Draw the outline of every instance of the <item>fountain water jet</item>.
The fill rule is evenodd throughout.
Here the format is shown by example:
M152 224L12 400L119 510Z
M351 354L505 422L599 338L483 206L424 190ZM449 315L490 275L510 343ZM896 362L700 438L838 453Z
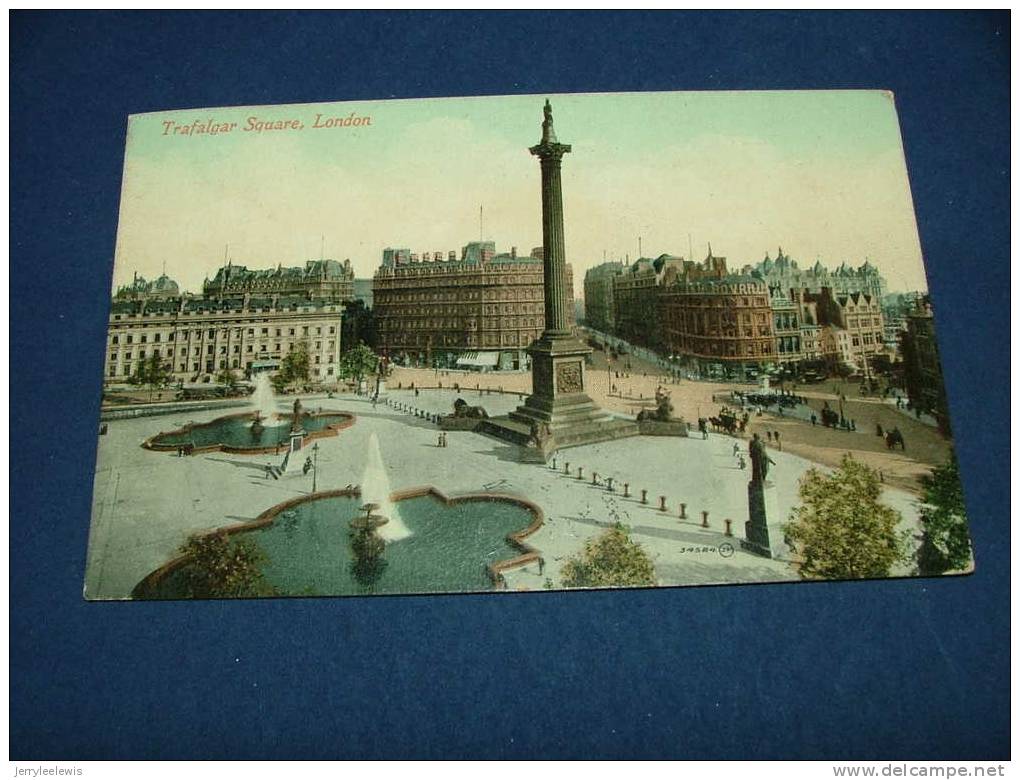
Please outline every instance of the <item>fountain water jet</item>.
M276 416L276 400L268 372L258 373L255 380L255 388L251 400L258 418L264 427L271 427L283 424Z
M402 521L397 506L390 498L391 490L389 481L383 464L377 436L373 431L369 437L366 467L363 475L361 487L361 501L378 505L379 514L388 518L388 522L378 528L378 534L388 542L395 542L409 537L411 532Z

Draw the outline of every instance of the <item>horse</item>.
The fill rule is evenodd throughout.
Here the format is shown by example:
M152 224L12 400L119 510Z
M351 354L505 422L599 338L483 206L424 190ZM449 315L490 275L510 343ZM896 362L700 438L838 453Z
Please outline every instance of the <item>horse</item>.
M892 450L896 444L900 445L902 451L905 451L905 443L902 434L897 427L892 430L887 432L885 438L887 449Z

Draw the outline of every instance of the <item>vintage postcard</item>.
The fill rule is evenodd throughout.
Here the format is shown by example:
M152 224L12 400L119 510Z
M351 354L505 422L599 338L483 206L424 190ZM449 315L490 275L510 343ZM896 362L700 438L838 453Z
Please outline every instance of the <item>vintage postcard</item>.
M971 572L973 562L924 270L893 95L879 91L585 94L386 101L168 111L130 116L112 286L85 595L96 600L365 595L691 585L938 575Z

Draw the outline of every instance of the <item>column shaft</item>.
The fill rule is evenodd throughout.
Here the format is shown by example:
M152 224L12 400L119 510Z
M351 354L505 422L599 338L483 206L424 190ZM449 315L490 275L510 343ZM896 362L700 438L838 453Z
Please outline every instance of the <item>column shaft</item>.
M542 185L545 307L545 331L557 334L569 334L569 328L567 292L561 180L561 155L542 155L541 159Z

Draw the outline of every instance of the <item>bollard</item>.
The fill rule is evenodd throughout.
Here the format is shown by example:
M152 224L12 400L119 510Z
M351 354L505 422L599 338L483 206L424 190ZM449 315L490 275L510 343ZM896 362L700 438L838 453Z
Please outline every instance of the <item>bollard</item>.
M660 504L659 511L663 512L667 511L666 496L660 496Z
M592 477L592 485L597 485L598 483L598 476L597 472L593 472Z
M629 487L629 483L624 483L624 491L623 495L626 499L626 497L630 497Z
M607 480L607 490L610 492L614 492L613 479L612 477L608 477Z
M702 527L707 528L709 527L709 523L708 519L709 511L702 511Z
M725 536L731 537L733 536L731 528L732 520L728 518L724 520L725 526L725 530L724 532Z
M680 511L679 515L680 519L687 519L686 510L686 503L680 503Z
M641 498L640 503L645 504L647 504L647 490L643 489L641 491Z
M583 467L578 467L577 474L577 479L582 481L583 477Z

